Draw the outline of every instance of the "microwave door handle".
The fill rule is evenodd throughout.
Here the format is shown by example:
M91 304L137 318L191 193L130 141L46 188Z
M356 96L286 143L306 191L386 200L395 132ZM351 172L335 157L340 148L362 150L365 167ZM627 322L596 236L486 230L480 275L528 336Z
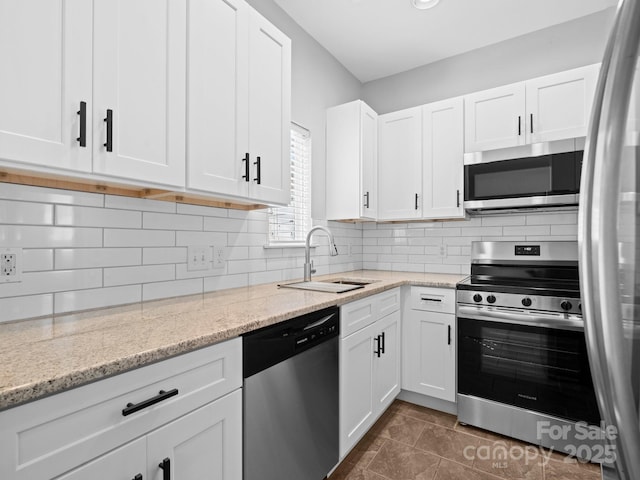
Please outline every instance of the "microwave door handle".
M586 322L586 336L594 382L596 386L599 405L607 423L618 427L617 436L614 441L617 455L616 468L621 478L627 480L640 478L640 438L639 415L635 402L630 367L626 360L627 352L619 294L618 221L619 199L619 181L621 170L627 111L630 98L640 41L640 2L636 0L625 0L619 3L614 28L608 43L598 82L587 145L587 154L584 161L581 195L581 210L579 218L580 278L583 289L583 306Z

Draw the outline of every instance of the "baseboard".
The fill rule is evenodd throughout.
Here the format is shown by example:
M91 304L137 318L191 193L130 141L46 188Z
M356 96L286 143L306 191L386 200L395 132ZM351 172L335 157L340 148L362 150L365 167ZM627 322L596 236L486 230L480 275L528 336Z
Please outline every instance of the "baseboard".
M404 401L425 407L455 415L457 416L457 403L443 400L417 393L405 390L401 390L397 398Z

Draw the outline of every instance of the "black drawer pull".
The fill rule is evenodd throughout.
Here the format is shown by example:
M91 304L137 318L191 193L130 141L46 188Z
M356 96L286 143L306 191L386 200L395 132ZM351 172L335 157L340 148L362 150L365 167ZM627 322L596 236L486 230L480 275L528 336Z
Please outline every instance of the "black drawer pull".
M385 352L385 332L382 332L380 336L381 336L381 345L380 350L383 355Z
M415 193L415 210L418 210L419 206L418 205L418 200L419 196L418 193Z
M173 389L169 391L160 390L158 395L149 399L148 399L136 404L128 403L126 407L122 411L122 416L127 416L141 410L158 403L163 401L171 397L178 395L178 389Z
M533 114L530 114L530 133L534 134L533 127Z
M257 175L254 179L255 183L256 181L259 186L261 183L261 158L262 157L258 156L256 158L256 162L254 162L254 165L256 165L256 171Z
M521 116L518 116L518 134L520 137L521 133Z
M106 141L103 145L108 153L113 151L113 110L107 109L106 113L106 117L104 118L104 122L106 122Z
M438 302L442 302L443 300L439 298L433 298L421 296L423 297L419 298L423 301Z
M170 460L167 456L159 465L159 468L163 470L163 480L171 480L171 475Z
M86 115L87 111L86 106L87 105L85 101L80 101L80 108L76 113L80 116L79 125L79 137L76 139L79 143L80 147L86 147Z
M248 151L242 161L245 162L245 174L241 177L246 181L244 182L249 182L250 180L250 175L249 154Z
M381 339L379 334L374 340L376 343L376 350L374 350L374 354L379 358L380 357L382 352L381 349Z
M142 474L138 474L131 480L143 480L143 478Z
M451 345L451 325L448 325L448 345Z
M366 200L364 206L364 207L368 209L369 207L369 195L370 195L369 191L367 191L364 196Z
M457 197L456 204L457 208L461 207L460 206L460 190L457 190L456 193L456 199Z

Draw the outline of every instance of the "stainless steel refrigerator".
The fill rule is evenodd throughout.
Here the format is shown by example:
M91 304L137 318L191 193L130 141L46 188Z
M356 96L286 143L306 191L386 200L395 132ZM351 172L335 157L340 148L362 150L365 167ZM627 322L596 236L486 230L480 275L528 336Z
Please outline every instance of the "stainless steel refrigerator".
M640 0L620 0L610 38L606 48L596 93L582 171L579 222L580 272L583 311L590 364L600 410L607 429L606 440L609 446L609 463L605 465L605 479L640 480L640 241L640 66L638 60L640 49Z

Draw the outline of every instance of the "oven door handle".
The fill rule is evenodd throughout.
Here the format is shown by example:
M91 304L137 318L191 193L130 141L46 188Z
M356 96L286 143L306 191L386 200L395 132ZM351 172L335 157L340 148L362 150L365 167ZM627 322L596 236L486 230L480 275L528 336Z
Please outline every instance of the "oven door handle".
M576 318L568 318L563 315L547 314L542 313L538 314L522 313L522 311L509 311L505 309L498 310L494 309L490 311L486 310L482 307L472 306L458 305L457 310L457 316L475 320L490 321L502 323L507 323L565 330L584 331L584 325L582 319Z

